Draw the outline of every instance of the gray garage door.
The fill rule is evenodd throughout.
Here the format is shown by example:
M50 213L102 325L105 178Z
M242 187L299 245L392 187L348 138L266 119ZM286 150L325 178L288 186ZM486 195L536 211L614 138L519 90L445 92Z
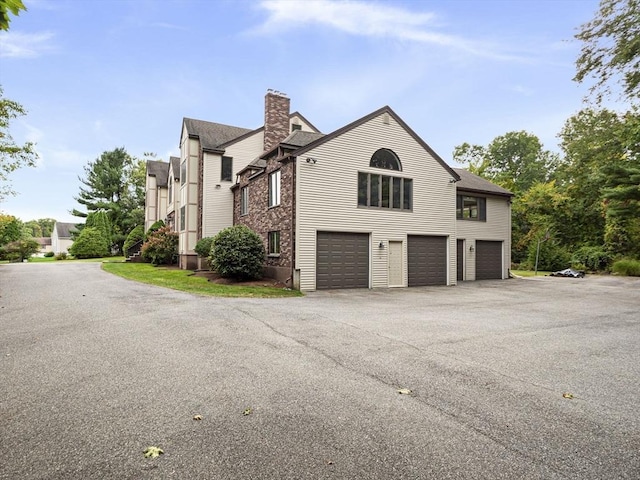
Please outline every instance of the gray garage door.
M447 238L438 236L408 236L408 286L446 285L447 281Z
M476 241L476 280L489 279L502 279L502 242L498 241Z
M316 280L316 289L365 288L369 288L369 234L335 232L317 232Z

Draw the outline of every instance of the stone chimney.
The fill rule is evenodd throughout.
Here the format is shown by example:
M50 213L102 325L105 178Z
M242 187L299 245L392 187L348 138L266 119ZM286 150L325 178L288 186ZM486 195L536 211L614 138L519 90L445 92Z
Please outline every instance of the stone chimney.
M265 97L265 112L264 135L264 151L270 150L283 140L289 135L289 127L290 99L283 93L269 89Z

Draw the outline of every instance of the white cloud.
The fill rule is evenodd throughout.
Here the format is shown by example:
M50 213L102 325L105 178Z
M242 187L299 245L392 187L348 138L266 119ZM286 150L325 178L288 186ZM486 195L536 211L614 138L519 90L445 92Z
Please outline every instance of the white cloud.
M186 27L179 25L163 22L158 22L154 23L151 23L150 26L152 27L165 29L186 31L188 30Z
M502 60L525 60L521 57L503 52L497 47L475 40L438 32L435 14L430 12L416 12L398 7L356 0L348 1L324 0L263 0L259 6L268 11L268 17L263 25L254 32L258 34L270 34L287 29L306 27L314 24L331 28L353 35L372 37L385 37L452 48L474 55Z
M42 154L42 161L46 166L55 167L77 167L85 165L88 159L92 159L92 157L87 155L88 154L69 149L61 148L63 149L51 150Z
M532 88L526 87L522 85L514 85L508 88L510 89L510 90L516 93L526 96L531 96L534 94L534 90Z
M33 58L45 53L53 51L55 48L52 42L54 35L52 32L45 32L30 34L15 32L4 32L0 34L0 58Z

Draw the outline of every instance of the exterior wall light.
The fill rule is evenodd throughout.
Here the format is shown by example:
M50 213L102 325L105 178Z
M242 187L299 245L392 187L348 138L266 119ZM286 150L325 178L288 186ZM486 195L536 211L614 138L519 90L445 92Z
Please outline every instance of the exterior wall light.
M473 253L474 251L474 247L472 244L469 248L469 252Z
M379 248L380 249L384 249L384 244L381 240L378 246Z
M317 160L314 158L308 157L307 159L306 157L306 162L309 163L311 163L316 164Z

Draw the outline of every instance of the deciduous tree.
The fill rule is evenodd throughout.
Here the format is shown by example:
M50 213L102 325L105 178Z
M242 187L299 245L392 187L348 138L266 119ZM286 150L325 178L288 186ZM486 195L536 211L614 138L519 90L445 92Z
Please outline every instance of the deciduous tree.
M640 99L640 0L601 0L598 10L592 20L582 25L575 37L583 43L581 53L576 62L577 72L574 80L581 82L593 77L595 83L590 90L596 102L600 103L603 98L611 94L613 85L620 84L623 97L633 102Z
M2 87L0 87L0 203L7 195L16 195L10 185L9 174L19 168L26 166L32 167L35 166L38 156L35 150L35 145L31 142L27 142L22 145L16 144L9 132L10 121L18 117L26 115L26 110L19 103L4 97Z
M21 10L26 10L22 0L0 0L0 30L9 30L9 26L11 19L9 13L15 16L19 15Z

